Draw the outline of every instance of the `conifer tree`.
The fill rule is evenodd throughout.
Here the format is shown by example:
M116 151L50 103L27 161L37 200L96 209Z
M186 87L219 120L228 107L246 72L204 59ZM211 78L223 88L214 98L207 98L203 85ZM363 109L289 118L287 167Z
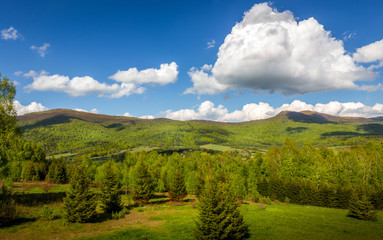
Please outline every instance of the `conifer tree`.
M362 220L373 221L377 221L377 212L375 211L373 206L369 200L366 194L363 195L361 199L360 200L355 192L352 196L349 206L349 209L348 216L351 217Z
M100 199L102 204L101 207L104 211L108 213L119 212L122 208L120 189L120 181L118 177L118 173L112 168L112 163L113 162L109 161L105 164L104 171L104 175L102 180L101 183L103 186L101 190L101 195Z
M71 185L71 189L67 194L66 198L64 198L64 217L67 221L72 222L87 222L91 220L95 215L96 203L94 194L90 192L89 185L90 179L89 181L86 165L80 164L71 168L72 172L70 181Z
M179 169L177 169L175 173L174 179L170 187L169 194L170 199L173 201L182 202L184 198L185 198L187 194L186 187L185 183L184 178L181 173Z
M144 159L140 159L137 163L134 169L132 183L132 187L133 199L136 201L142 201L140 202L148 203L150 199L153 195L154 194L155 186L154 181L151 175L147 166L143 160Z
M200 210L196 226L195 235L197 239L211 240L222 239L244 239L249 237L248 227L244 222L243 217L240 213L236 201L236 197L228 184L218 182L217 177L208 176L206 180L204 188L198 198L200 202L199 209Z

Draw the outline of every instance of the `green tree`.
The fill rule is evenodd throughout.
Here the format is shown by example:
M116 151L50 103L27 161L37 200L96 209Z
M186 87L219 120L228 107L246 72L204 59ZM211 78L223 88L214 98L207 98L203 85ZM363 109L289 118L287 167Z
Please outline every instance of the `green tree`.
M185 198L187 194L186 187L185 183L184 178L181 173L179 169L177 169L169 191L169 196L172 201L182 202L184 198Z
M54 183L64 184L68 182L68 179L67 166L65 162L62 158L58 159L54 159L49 167L49 169L47 177L48 180Z
M373 221L377 221L377 212L375 211L373 206L369 200L366 194L363 195L361 199L360 200L355 192L352 197L349 205L349 209L348 216L351 217L362 220Z
M121 198L120 187L119 173L113 169L112 161L108 161L105 165L104 170L104 175L102 180L101 183L102 184L100 200L101 200L101 207L104 211L108 213L119 212L122 208Z
M148 167L145 163L143 159L140 159L135 166L132 176L132 187L133 199L136 201L140 201L145 203L149 202L150 198L153 196L155 188L155 184L153 179L149 171Z
M198 219L196 222L196 226L195 235L197 239L209 239L213 240L220 239L244 239L249 237L248 227L244 222L243 217L240 213L236 201L236 197L231 189L229 184L220 182L218 181L217 177L208 176L205 182L205 185L201 193L198 198L199 202L199 214Z
M64 217L67 221L72 222L87 222L91 220L95 217L96 211L96 204L95 195L90 192L89 185L90 181L88 177L87 168L82 164L76 163L79 165L71 167L72 172L70 181L71 185L71 189L67 194L66 198L64 198Z
M18 145L21 141L21 132L17 125L16 112L13 102L16 92L14 84L6 77L1 78L1 73L0 76L0 177L5 177L8 175L7 166L8 162L15 159L18 152Z

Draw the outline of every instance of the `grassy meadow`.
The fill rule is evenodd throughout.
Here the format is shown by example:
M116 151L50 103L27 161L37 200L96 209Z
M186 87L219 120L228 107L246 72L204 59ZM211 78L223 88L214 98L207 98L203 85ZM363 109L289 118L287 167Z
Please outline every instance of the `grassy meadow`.
M97 209L99 215L95 222L82 224L78 223L66 223L62 217L62 202L53 202L46 205L56 216L54 220L49 220L44 217L41 203L29 206L18 205L19 217L10 225L0 228L0 239L26 239L30 240L37 239L173 239L194 239L193 235L194 223L198 213L197 204L193 196L188 196L182 204L171 203L165 194L158 194L146 205L133 205L129 196L124 195L122 199L125 206L129 207L129 212L123 219L112 220L111 216L103 214L101 209ZM295 205L276 202L271 204L247 202L241 205L241 211L244 215L245 220L249 227L251 235L250 239L383 239L383 213L379 212L379 218L377 222L362 221L347 217L347 210ZM66 191L70 185L44 185L40 183L31 184L15 184L15 188L27 194L43 194Z

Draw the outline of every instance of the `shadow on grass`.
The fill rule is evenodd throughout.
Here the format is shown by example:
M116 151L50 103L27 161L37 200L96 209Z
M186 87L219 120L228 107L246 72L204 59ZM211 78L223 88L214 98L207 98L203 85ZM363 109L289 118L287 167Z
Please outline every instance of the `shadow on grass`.
M19 217L17 218L16 218L5 223L0 223L0 228L5 228L19 225L30 222L34 222L37 220L34 218L27 218L23 217Z
M66 192L53 192L49 193L18 193L13 195L13 198L17 204L25 205L26 206L33 206L37 205L50 203L55 202L61 202L66 195Z

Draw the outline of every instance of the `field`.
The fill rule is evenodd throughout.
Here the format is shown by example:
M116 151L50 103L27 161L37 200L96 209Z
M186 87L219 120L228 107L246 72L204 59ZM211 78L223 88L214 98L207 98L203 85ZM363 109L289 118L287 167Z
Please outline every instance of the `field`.
M0 228L0 239L26 239L30 240L37 239L140 239L193 239L194 222L198 213L194 196L190 196L181 204L174 204L164 194L160 194L148 204L142 206L132 205L128 196L123 196L124 205L129 205L130 211L124 218L113 221L99 211L99 217L95 222L82 224L78 223L66 223L63 219L45 220L41 217L41 205L33 206L18 206L21 215L11 226ZM377 222L362 221L346 217L347 210L295 205L291 204L274 203L270 205L259 203L247 202L241 205L241 211L250 229L251 239L383 239L383 214L379 211L379 218ZM57 192L66 189L69 185L54 185L45 190L40 186L31 184L18 189L30 193L38 193ZM48 204L49 208L60 213L62 202Z

